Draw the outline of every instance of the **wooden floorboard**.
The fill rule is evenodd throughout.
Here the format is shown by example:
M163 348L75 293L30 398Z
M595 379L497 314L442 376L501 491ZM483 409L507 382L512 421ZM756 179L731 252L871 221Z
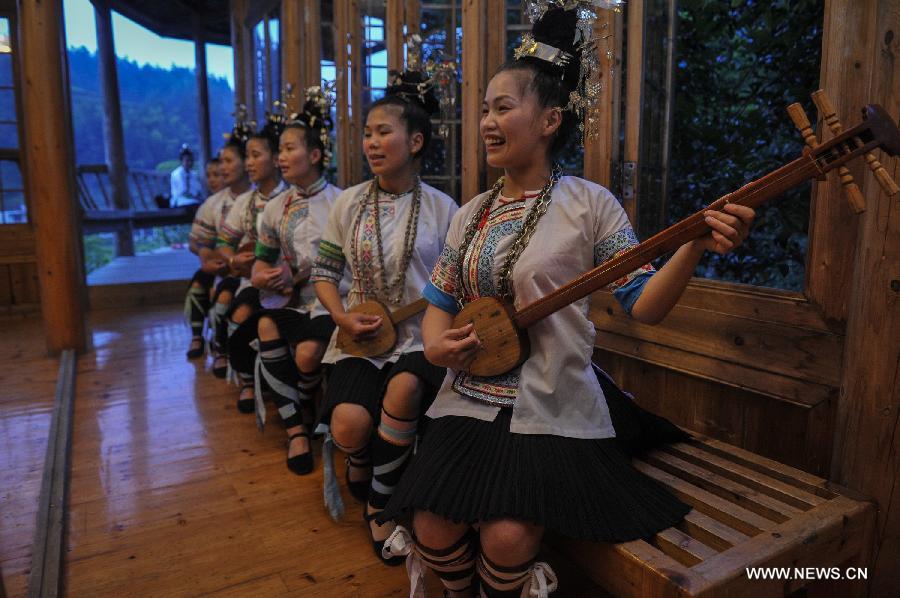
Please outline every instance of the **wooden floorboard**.
M240 414L235 407L237 388L211 376L210 361L189 362L184 356L189 336L178 305L92 311L89 318L93 351L78 358L64 584L69 596L405 596L409 591L404 567L387 568L373 555L360 507L344 490L348 512L344 521L335 524L328 516L322 501L322 468L317 446L316 470L308 477L293 476L284 465L286 437L279 423L271 420L264 433L257 432L252 416ZM43 339L39 320L20 318L13 327L15 341L0 349L0 379L5 387L0 408L0 538L0 555L8 596L25 596L34 520L58 362L42 357ZM597 588L572 566L551 556L551 563L561 576L560 596L597 596ZM429 595L440 596L435 578L429 577ZM337 458L338 476L343 476L343 461Z

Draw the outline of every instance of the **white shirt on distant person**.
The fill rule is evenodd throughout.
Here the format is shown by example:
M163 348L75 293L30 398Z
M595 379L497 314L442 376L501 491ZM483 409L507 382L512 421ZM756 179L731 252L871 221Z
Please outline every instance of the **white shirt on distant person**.
M197 173L193 170L189 171L185 170L184 165L180 165L170 174L170 207L179 207L200 204L204 195L204 189Z

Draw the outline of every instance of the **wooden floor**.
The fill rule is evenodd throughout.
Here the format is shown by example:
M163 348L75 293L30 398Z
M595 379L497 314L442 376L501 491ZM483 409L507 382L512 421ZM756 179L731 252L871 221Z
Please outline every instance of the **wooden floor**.
M321 460L312 475L298 478L285 468L285 435L280 424L271 421L264 434L258 433L251 417L235 410L236 388L210 375L208 363L186 361L184 353L188 336L178 305L133 310L107 310L91 312L93 352L78 358L65 581L68 596L354 596L402 596L408 592L405 567L387 568L374 557L358 503L343 492L349 510L345 522L334 524L323 507ZM4 389L0 422L3 494L0 553L8 595L25 595L35 504L40 488L41 469L58 362L43 358L39 323L22 320L12 328L15 338L30 338L17 347L4 349L0 378ZM591 583L564 562L552 562L564 582L558 596L597 596ZM432 578L428 595L441 596Z
M38 497L40 493L44 459L51 418L58 367L58 360L45 357L44 334L38 314L27 316L10 316L0 319L4 340L0 345L0 564L8 596L24 595L26 590Z

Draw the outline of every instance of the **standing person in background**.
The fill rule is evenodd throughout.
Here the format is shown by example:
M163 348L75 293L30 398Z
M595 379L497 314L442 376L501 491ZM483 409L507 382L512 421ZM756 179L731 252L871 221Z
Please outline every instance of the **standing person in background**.
M180 207L196 205L200 204L205 194L202 184L197 173L193 171L194 161L193 153L185 143L180 150L179 157L181 164L170 174L170 207Z

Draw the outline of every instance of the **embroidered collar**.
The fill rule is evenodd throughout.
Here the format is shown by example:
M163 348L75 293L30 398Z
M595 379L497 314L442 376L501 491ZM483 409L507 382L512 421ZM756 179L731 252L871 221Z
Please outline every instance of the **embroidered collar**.
M309 187L305 188L299 185L294 185L295 188L302 197L311 197L322 191L328 184L323 175Z

